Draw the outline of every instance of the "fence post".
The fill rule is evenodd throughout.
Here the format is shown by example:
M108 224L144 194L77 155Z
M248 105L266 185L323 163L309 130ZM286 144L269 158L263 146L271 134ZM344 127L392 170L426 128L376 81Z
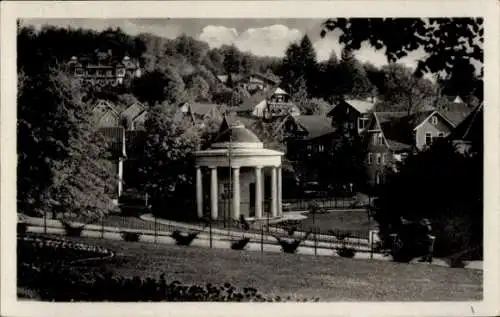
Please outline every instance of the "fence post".
M315 256L317 256L317 234L318 228L315 228L314 231L314 246Z
M101 221L101 239L105 238L104 237L104 216L102 216Z
M209 221L209 238L210 248L212 248L212 223L213 222Z
M373 259L373 240L374 232L372 231L370 231L370 259Z
M261 226L261 253L263 253L264 235L264 226Z
M157 243L157 219L156 215L153 215L154 219L154 243Z
M44 233L47 234L47 212L48 211L44 210Z

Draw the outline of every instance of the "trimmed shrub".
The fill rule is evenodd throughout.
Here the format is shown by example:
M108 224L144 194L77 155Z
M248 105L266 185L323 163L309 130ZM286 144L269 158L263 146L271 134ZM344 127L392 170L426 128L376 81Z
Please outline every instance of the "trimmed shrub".
M349 248L344 246L345 247L339 248L337 250L337 254L342 257L351 258L353 258L355 255L355 251L353 248Z
M273 236L278 242L281 246L283 252L286 253L295 253L297 249L302 242L302 241L306 240L311 233L312 232L307 232L305 236L301 239L283 238L277 236Z
M85 226L86 225L75 225L66 221L62 220L60 220L63 226L67 236L72 237L80 237Z
M188 233L182 232L178 230L175 230L171 235L171 237L175 239L177 244L177 245L188 246L192 243L193 240L198 236L199 232L194 232Z
M246 246L250 240L250 238L246 237L243 238L238 240L237 240L231 243L231 249L236 250L243 250Z
M131 242L136 242L140 240L141 233L137 232L133 232L123 231L122 230L121 235L124 241Z

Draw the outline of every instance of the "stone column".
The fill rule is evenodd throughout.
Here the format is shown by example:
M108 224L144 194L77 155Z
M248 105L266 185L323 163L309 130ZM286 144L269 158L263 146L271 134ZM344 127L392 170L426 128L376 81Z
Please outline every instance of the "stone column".
M233 219L239 219L240 215L240 168L238 167L233 167Z
M256 181L255 192L255 219L262 218L262 196L263 192L262 183L262 167L256 165L255 170L255 177Z
M272 218L277 217L277 168L273 166L271 172L271 196L272 194L271 201L271 214Z
M203 199L202 178L202 173L201 168L200 166L196 166L196 192L197 212L197 216L200 218L204 217L203 216Z
M277 194L278 198L277 196L278 203L277 201L278 216L282 216L282 169L280 165L277 170L277 190L278 192Z
M124 160L123 158L119 158L118 165L118 196L119 198L122 194L123 188L123 168Z
M211 168L210 166L211 174L211 218L215 221L218 217L218 184L217 171L217 167L212 166Z

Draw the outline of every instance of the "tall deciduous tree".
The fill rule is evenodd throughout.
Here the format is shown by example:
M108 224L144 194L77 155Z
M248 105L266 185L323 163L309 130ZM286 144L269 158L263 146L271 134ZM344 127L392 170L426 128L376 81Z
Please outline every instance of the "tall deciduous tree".
M324 37L328 31L341 30L340 42L345 44L348 49L356 50L361 48L361 44L366 41L377 50L385 47L388 60L394 62L406 56L411 52L422 48L427 55L418 64L417 71L436 73L443 71L450 74L456 58L464 58L473 64L473 61L482 65L483 59L483 45L484 39L483 18L372 18L368 19L362 18L337 18L325 20L321 34Z
M116 183L109 180L116 178L109 163L107 142L92 126L92 110L82 103L79 88L61 71L41 63L37 67L35 62L30 67L24 68L20 78L18 98L18 206L20 211L31 213L42 210L62 211L86 218L95 218L107 212L111 202L109 186Z
M141 188L151 196L154 212L167 216L176 216L175 212L184 212L183 203L193 197L188 194L193 193L193 152L198 149L201 140L198 129L188 120L183 120L175 116L176 110L171 105L163 104L152 108L145 123L146 135L145 147L142 159L143 164L140 168Z
M376 107L378 111L388 110L405 111L409 114L416 111L424 110L424 107L432 106L437 93L437 88L430 80L416 76L412 70L401 64L392 63L382 68L385 78L382 96L383 102Z
M147 72L142 76L134 80L133 87L134 93L140 101L148 103L150 107L152 107L159 103L165 102L172 104L176 104L184 99L184 83L181 77L173 69L167 68L164 72L158 71Z

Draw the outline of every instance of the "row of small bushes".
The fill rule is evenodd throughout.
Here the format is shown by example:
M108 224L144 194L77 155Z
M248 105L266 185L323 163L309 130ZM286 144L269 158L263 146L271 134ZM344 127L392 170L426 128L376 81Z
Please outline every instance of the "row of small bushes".
M79 260L102 258L112 257L114 253L107 249L95 245L71 241L63 239L55 239L37 236L25 236L17 238L17 247L18 263L26 263L37 266L41 266L45 263L54 263L64 264Z
M24 286L37 292L39 299L43 301L69 302L76 301L110 301L114 302L167 301L201 301L224 302L269 302L292 301L318 301L320 298L286 298L265 296L252 287L238 289L227 282L220 286L210 284L202 285L185 285L178 281L167 282L163 273L159 279L134 277L130 278L118 277L108 272L87 272L77 268L65 267L47 266L37 270L25 266L21 268L20 276L29 279L22 282Z

